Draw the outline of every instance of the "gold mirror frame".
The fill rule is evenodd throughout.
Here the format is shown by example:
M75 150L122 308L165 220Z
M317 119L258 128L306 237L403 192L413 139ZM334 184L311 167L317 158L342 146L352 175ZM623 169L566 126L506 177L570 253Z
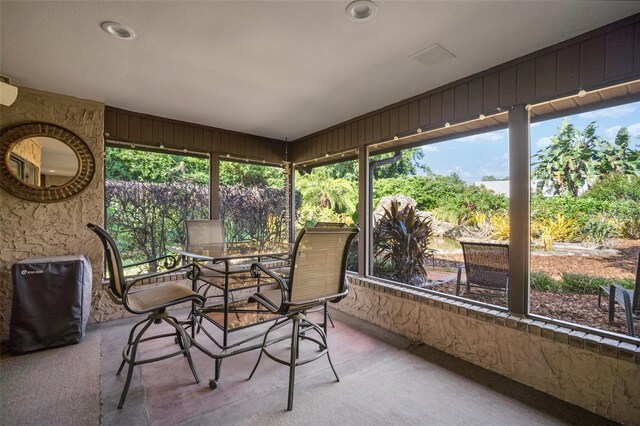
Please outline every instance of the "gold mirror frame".
M0 133L0 175L0 186L9 193L24 200L47 203L62 201L80 194L91 182L95 173L95 161L92 152L82 139L67 129L48 123L26 123L3 129ZM43 188L24 183L11 172L9 161L10 154L14 146L24 139L42 136L54 138L64 143L72 149L78 159L78 171L72 179L63 185L49 188Z

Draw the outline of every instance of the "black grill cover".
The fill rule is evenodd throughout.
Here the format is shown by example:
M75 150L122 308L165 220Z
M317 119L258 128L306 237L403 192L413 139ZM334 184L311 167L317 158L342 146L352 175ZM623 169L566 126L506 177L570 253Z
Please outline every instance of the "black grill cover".
M10 345L12 353L21 353L79 342L84 339L91 303L92 272L90 263L85 256L59 256L61 257L31 258L19 262L12 267L13 290L12 312L10 326Z

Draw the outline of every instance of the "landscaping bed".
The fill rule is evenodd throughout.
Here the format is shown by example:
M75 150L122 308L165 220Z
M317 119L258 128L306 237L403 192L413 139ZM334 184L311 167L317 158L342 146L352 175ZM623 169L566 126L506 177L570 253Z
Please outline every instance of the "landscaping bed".
M534 273L543 273L553 280L561 280L564 274L571 274L612 279L634 280L640 240L616 240L607 246L615 250L615 254L601 255L552 255L538 256L534 254L531 259L531 268ZM597 305L598 297L593 288L585 290L590 294L580 294L569 292L531 290L530 310L533 314L624 334L628 333L622 309L617 305L614 323L608 324L608 301L605 295L601 308ZM463 262L462 253L454 252L450 253L438 252L435 257L434 268L452 270ZM461 295L468 298L500 306L506 306L506 298L478 289L472 288L471 294L466 294L463 288ZM432 289L449 294L455 294L455 279ZM640 321L636 321L636 330L640 330ZM590 283L597 287L598 281Z

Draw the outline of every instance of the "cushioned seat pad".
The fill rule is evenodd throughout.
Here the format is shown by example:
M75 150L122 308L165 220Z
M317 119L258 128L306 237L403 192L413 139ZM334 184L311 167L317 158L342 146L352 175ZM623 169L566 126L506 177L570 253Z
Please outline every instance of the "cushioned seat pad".
M193 298L201 298L198 294L189 289L178 284L168 284L160 286L142 289L128 294L127 299L128 303L134 310L146 312L155 310L169 304L174 305L178 301L187 301Z

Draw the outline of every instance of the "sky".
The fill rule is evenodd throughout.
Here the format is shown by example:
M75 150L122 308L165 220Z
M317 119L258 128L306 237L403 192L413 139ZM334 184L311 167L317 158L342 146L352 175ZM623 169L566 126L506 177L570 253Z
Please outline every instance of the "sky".
M504 178L508 176L508 129L497 131L489 132L430 145L423 147L424 157L422 163L427 166L436 174L447 175L453 172L458 173L462 179L468 183L479 182L483 176L492 175L498 178ZM631 145L640 148L640 101L614 107L568 116L568 121L581 131L592 121L596 121L597 128L596 134L608 140L613 141L618 130L623 126L628 128L632 140ZM558 118L531 124L531 149L532 155L550 143L551 137L557 134L563 118Z

